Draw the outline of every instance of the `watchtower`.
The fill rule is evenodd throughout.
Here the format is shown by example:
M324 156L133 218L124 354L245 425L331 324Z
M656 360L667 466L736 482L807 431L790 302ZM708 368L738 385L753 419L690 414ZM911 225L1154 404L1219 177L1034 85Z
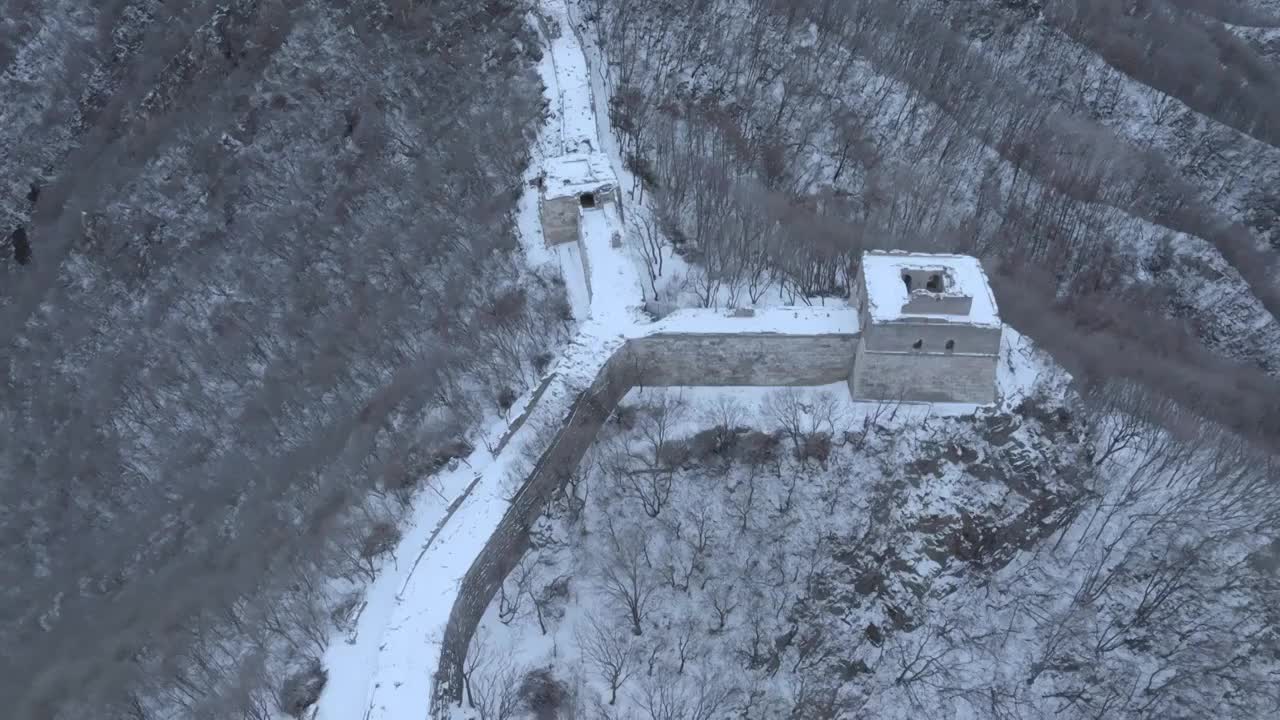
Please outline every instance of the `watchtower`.
M599 210L606 204L620 201L618 185L607 155L596 152L577 152L547 160L540 200L540 214L545 244L551 246L580 240L580 214Z
M877 251L864 254L856 290L860 305L861 334L849 387L854 399L953 402L984 404L995 402L996 376L1002 326L987 277L977 259L971 256Z

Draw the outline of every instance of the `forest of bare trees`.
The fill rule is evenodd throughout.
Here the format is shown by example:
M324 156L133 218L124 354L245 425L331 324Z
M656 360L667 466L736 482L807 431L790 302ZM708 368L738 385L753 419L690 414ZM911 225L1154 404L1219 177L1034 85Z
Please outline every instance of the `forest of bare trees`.
M531 65L537 51L521 2L250 0L178 2L0 3L0 221L9 240L0 268L0 553L0 695L11 718L269 718L303 710L323 683L322 654L333 626L359 611L358 589L398 537L397 523L419 482L461 447L476 422L537 379L539 357L567 337L572 319L557 279L530 273L517 255L512 216L541 100Z
M996 288L1017 310L1020 297L1036 297L1041 310L1010 319L1027 333L1051 341L1071 332L1063 347L1123 346L1123 353L1103 352L1086 369L1150 383L1196 407L1245 432L1260 427L1272 443L1278 418L1275 349L1280 340L1280 299L1275 249L1267 246L1268 183L1280 180L1280 153L1230 136L1242 117L1263 128L1275 101L1216 108L1207 123L1184 106L1182 96L1132 82L1100 61L1094 51L1037 24L1036 13L1071 18L1076 27L1117 29L1087 3L895 3L876 0L744 3L708 0L687 13L669 4L598 0L584 4L599 47L606 48L612 115L626 158L654 209L650 221L694 267L685 283L702 304L755 302L766 288L798 303L847 292L863 248L890 247L969 252L985 257L1002 278ZM1228 32L1212 20L1239 4L1153 2L1161 12L1125 16L1162 38L1156 15L1218 35ZM1271 66L1241 39L1230 40L1240 63L1213 67L1238 79L1256 71L1272 78ZM1135 94L1144 113L1162 113L1159 123L1195 127L1192 138L1152 131L1151 117L1119 117L1122 89ZM1007 24L981 51L966 41L979 11ZM1172 374L1213 377L1219 387L1187 389L1165 380ZM1050 310L1064 319L1051 332L1043 322ZM1171 42L1189 63L1201 57ZM1231 142L1246 142L1249 152L1232 151ZM650 276L663 272L651 259Z

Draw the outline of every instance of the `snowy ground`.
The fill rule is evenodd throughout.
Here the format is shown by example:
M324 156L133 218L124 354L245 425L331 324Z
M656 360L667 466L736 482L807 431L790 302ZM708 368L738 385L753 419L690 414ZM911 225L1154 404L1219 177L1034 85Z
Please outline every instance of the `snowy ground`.
M634 392L626 400L628 420L607 426L572 485L573 500L560 500L534 530L534 548L514 571L482 621L469 662L478 710L456 712L455 718L493 717L498 702L525 703L509 717L580 717L891 718L1080 717L1264 717L1276 707L1274 638L1268 640L1266 589L1244 560L1267 540L1242 529L1266 514L1240 505L1238 516L1212 510L1222 476L1211 445L1169 443L1159 430L1101 463L1092 450L1095 441L1128 436L1125 423L1095 436L1069 406L1039 401L1006 413L919 422L877 422L868 430L841 417L833 436L845 439L818 463L792 455L785 420L768 403L787 391L686 389ZM761 454L760 433L736 432L727 444L715 426L728 418L745 428L779 429L783 453ZM707 714L662 714L662 707L713 709ZM558 692L530 693L529 677ZM540 714L534 698L556 698ZM1190 539L1204 556L1179 550ZM654 457L678 457L664 467Z

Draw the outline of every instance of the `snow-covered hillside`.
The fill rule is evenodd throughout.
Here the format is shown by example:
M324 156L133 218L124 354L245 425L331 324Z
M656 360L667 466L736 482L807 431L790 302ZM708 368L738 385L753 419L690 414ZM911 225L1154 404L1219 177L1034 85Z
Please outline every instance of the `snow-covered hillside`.
M1258 718L1280 714L1280 491L1274 477L1280 415L1280 0L437 0L17 2L0 14L0 436L0 648L0 695L15 720L753 720L847 718ZM991 280L971 308L991 342L967 359L987 373L1000 326L996 404L853 402L850 368L868 368L859 319L902 320L904 268L864 263L880 249L972 255L958 281ZM929 381L989 390L983 378L939 373ZM872 303L857 306L870 271Z

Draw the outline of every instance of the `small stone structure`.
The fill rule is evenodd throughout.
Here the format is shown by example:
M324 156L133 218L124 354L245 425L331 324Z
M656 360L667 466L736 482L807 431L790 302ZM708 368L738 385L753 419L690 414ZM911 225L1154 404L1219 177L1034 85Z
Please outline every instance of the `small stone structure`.
M996 374L1002 326L986 275L977 259L970 256L892 252L869 252L864 255L856 290L860 304L861 335L849 387L854 399L986 403L995 402Z
M596 152L575 152L549 160L546 164L540 200L540 216L545 243L548 247L580 240L580 213L599 209L606 203L621 203L618 185L607 155Z

